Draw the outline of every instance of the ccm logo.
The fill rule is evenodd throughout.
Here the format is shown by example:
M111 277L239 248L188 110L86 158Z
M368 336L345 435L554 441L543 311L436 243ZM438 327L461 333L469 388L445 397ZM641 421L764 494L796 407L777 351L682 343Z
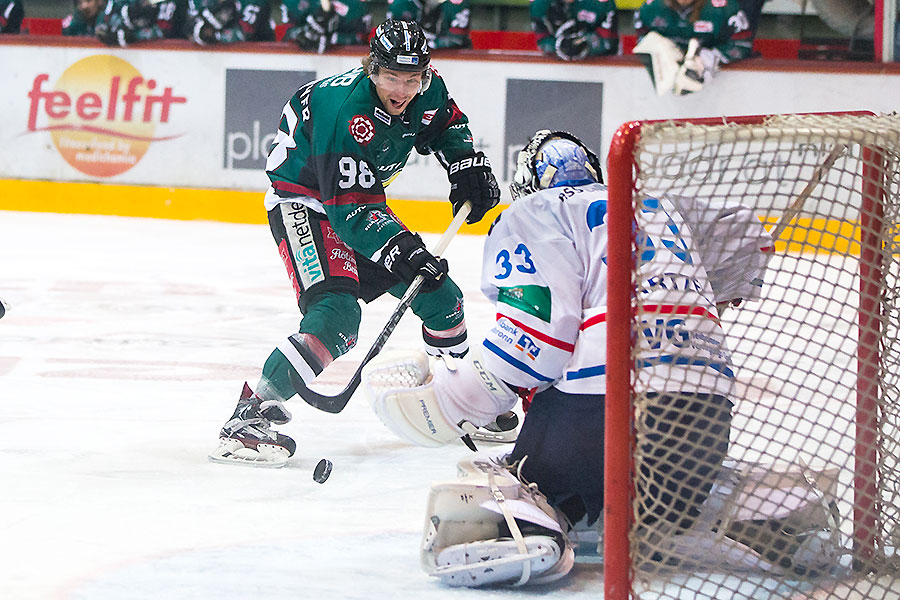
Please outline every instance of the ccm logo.
M452 164L450 166L448 174L452 174L473 167L484 166L491 167L487 157L483 155L476 155L476 156L463 159Z

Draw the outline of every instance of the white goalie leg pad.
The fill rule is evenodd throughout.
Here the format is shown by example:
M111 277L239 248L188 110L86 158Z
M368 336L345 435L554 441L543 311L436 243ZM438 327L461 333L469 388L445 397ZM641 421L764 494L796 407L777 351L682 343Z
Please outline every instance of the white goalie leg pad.
M769 546L772 540L784 542L784 546L762 554L777 563L776 567L802 573L811 572L831 572L839 566L841 556L846 553L840 531L840 517L834 492L838 477L837 471L815 471L801 461L795 464L784 463L767 465L736 462L727 464L737 476L732 475L732 481L736 482L732 496L734 506L730 515L732 526L744 523L767 523L768 530L756 531L746 528L747 544Z
M226 464L239 464L257 467L279 468L284 466L290 457L289 451L285 447L269 444L258 444L255 449L246 446L239 440L230 438L220 437L218 447L208 455L209 461Z
M651 31L645 35L633 49L633 53L641 58L651 75L657 94L661 96L672 92L684 54L674 42L654 31Z
M564 577L574 565L574 549L564 531L556 512L532 483L526 487L507 470L482 457L459 462L459 480L434 484L430 493L421 552L423 568L449 585L475 587L498 584L515 585L546 583Z
M665 564L670 559L683 567L760 571L779 573L790 571L801 574L833 572L839 566L840 556L844 554L835 502L831 488L837 477L814 472L802 465L764 465L726 460L718 475L696 521L689 531L667 536L666 525L642 532L641 553ZM829 482L820 489L815 480Z

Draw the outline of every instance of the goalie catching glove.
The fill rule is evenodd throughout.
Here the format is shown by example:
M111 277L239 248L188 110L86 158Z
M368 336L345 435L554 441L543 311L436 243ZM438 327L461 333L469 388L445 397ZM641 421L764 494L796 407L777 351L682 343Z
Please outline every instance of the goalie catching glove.
M397 436L415 445L433 447L445 445L466 434L469 424L480 427L493 422L497 416L511 409L519 398L505 383L495 378L484 366L480 345L475 345L463 359L454 359L450 357L430 358L422 351L398 351L384 352L366 366L362 375L362 385L377 416Z
M487 212L499 203L500 191L497 182L491 170L490 162L483 152L478 152L473 155L453 162L448 167L448 177L451 187L449 198L455 215L466 201L471 201L472 208L466 222L470 224L476 223L482 219Z
M442 285L449 270L447 261L433 256L426 248L420 236L407 231L403 231L390 239L383 249L379 261L387 270L396 275L407 285L412 283L416 276L420 275L424 277L424 282L422 288L425 292L434 291Z

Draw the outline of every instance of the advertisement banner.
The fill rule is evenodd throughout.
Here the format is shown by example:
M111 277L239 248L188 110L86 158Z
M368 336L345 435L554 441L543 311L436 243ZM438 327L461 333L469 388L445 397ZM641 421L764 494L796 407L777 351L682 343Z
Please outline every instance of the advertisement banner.
M264 192L269 183L264 171L265 157L285 103L302 83L358 67L361 56L274 52L220 51L9 45L0 44L0 66L3 70L0 103L4 121L0 134L0 179L88 182L180 188L206 188ZM500 60L494 55L436 55L433 62L453 97L469 119L475 145L489 156L506 200L516 151L539 129L563 129L583 138L604 159L614 131L630 120L863 109L890 113L900 92L900 76L873 70L856 72L779 70L744 69L740 64L726 68L700 92L686 96L657 96L642 65L628 57L583 63L566 63L536 58ZM434 157L413 154L404 169L386 191L390 198L446 201L449 189L446 173Z
M277 71L228 68L225 72L225 112L224 155L223 168L228 169L245 169L264 170L266 157L275 134L283 107L300 86L316 78L315 71Z

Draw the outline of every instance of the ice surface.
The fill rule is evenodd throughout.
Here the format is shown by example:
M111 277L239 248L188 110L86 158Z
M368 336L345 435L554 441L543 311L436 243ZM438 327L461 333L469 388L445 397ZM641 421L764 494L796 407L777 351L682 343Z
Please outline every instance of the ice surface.
M323 414L297 400L288 403L295 420L279 429L298 440L298 453L284 469L269 470L209 463L205 456L215 447L218 429L231 412L244 379L254 384L263 361L278 341L296 330L300 315L268 229L263 226L93 216L0 212L0 294L12 307L0 323L0 536L0 598L8 600L90 600L251 598L280 599L509 598L527 596L602 597L601 565L580 563L564 583L528 590L462 590L443 587L419 568L418 551L430 481L454 478L456 461L469 452L460 444L438 449L419 449L394 438L377 420L363 397L357 395L340 415ZM478 290L482 237L459 235L447 251L452 275L465 292L471 337L478 340L494 314ZM329 367L321 380L334 392L343 387L396 304L392 297L364 306L359 348ZM407 315L389 345L413 347L420 344L417 318ZM312 469L323 456L334 462L334 472L324 485L312 481Z

